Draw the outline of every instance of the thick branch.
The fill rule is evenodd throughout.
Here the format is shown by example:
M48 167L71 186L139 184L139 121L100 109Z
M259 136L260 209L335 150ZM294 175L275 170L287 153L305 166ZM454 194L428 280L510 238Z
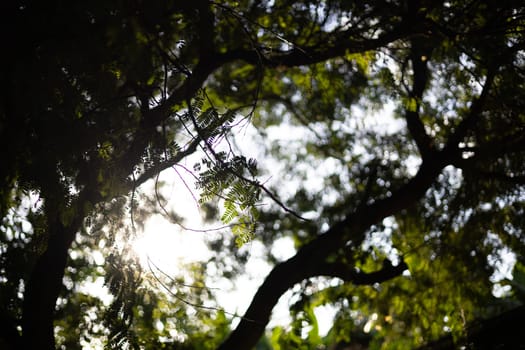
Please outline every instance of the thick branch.
M413 34L414 30L405 24L401 24L396 28L374 39L356 39L352 38L352 30L347 30L348 34L342 33L337 35L340 38L331 43L319 43L308 47L294 48L292 50L271 54L263 55L251 49L240 49L227 52L223 54L217 55L216 59L226 63L237 60L241 60L253 64L258 64L262 63L268 67L279 67L277 66L290 67L313 64L329 59L342 56L348 53L353 53L364 52L386 46L395 41L405 37L409 34Z
M473 101L468 114L462 120L455 129L454 133L450 136L444 148L444 152L454 152L458 150L459 144L476 123L478 119L482 117L482 111L489 94L490 89L492 85L494 77L494 68L489 70L482 90L479 97Z
M356 270L347 264L341 263L330 263L326 262L322 264L317 265L317 270L312 270L315 276L322 276L341 278L343 281L352 283L356 285L370 285L376 283L380 283L389 280L402 274L409 267L403 262L395 266L394 266L387 260L382 269L374 272L368 273Z
M392 215L409 206L422 197L446 164L448 159L437 156L433 162L424 162L415 177L390 197L360 208L340 222L335 224L325 233L301 248L295 256L275 267L258 290L239 325L219 348L223 350L228 349L252 349L263 333L265 326L268 322L273 308L282 294L294 285L307 278L315 276L319 273L319 265L325 264L328 256L333 253L347 241L351 240L354 246L359 244L363 240L366 229L383 218Z
M295 284L307 278L314 276L320 265L326 264L326 258L349 240L356 246L362 242L366 229L384 218L395 214L415 204L427 191L445 166L451 164L457 156L459 142L463 139L475 122L476 118L480 116L492 82L493 76L489 74L480 97L473 102L469 113L459 125L449 139L445 147L440 151L435 153L431 159L424 158L421 166L416 175L403 186L394 192L392 196L359 208L343 220L335 224L326 232L299 249L295 256L275 267L258 290L245 314L245 318L218 349L224 350L229 349L251 349L263 333L274 306L281 295Z
M407 127L411 135L415 141L419 151L423 159L428 158L432 155L434 148L433 140L426 132L424 125L420 117L420 109L424 91L428 83L429 75L427 64L430 54L430 50L424 50L423 46L421 43L422 38L414 38L411 42L411 46L410 59L412 64L413 74L413 82L411 91L409 93L409 102L405 117L407 123Z

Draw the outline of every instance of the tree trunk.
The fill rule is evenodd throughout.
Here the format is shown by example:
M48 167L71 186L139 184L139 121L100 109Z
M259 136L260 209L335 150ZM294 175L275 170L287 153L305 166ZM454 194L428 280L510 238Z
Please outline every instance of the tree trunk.
M58 220L48 228L50 232L47 249L37 260L30 277L26 282L24 297L22 322L23 338L24 349L30 350L34 349L45 350L55 349L54 328L54 317L56 302L62 286L62 282L67 261L68 255L68 250L73 240L76 229L73 224L69 227L64 227Z

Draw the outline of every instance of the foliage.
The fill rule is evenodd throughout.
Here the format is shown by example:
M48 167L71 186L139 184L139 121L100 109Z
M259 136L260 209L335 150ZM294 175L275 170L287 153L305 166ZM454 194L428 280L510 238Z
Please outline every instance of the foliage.
M1 13L6 38L1 68L0 133L0 217L0 348L76 349L97 344L108 348L163 349L339 348L351 343L373 348L413 348L448 335L457 346L467 343L470 322L494 316L523 303L525 144L524 8L519 1L429 1L425 0L323 1L168 1L36 2L20 1L3 6ZM229 228L209 244L215 256L206 264L190 265L173 277L133 257L129 244L152 213L161 213L184 228L182 219L167 204L159 176L163 170L180 167L193 174L202 204ZM273 269L234 328L228 310L208 306L217 295L206 286L210 278L238 278L247 259L243 243L260 241ZM264 332L275 304L287 290L292 290L291 323ZM331 306L336 314L327 336L320 334L316 307ZM274 248L284 239L292 240L296 248L293 257L282 261ZM261 156L257 160L243 153L242 134L249 132ZM104 280L108 300L85 291L86 285ZM513 276L501 276L501 267L514 262ZM185 161L194 163L193 171L185 167Z

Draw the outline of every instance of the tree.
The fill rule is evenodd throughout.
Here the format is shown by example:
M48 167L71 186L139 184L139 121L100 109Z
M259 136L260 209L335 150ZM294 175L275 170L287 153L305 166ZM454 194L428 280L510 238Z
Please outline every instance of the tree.
M523 264L524 158L524 9L518 1L427 1L423 0L348 2L193 1L191 5L173 1L148 3L138 0L129 3L98 1L87 4L19 2L2 6L4 32L18 33L6 40L1 72L0 137L3 165L0 171L1 257L0 264L1 346L34 349L78 348L84 334L105 339L109 347L164 347L163 334L148 323L166 311L194 336L174 343L181 347L213 348L252 349L263 336L274 306L286 290L296 290L290 329L275 328L269 342L275 348L309 348L353 341L361 331L370 331L369 346L412 348L449 333L461 343L466 323L520 303L519 293L499 300L492 295L497 261L503 251L511 252ZM212 263L222 266L224 256L243 258L238 246L247 240L263 241L274 267L258 290L244 316L229 334L225 313L218 312L215 318L191 319L183 307L166 310L164 297L141 287L142 271L119 242L126 239L154 208L140 201L140 185L194 154L203 154L203 160L194 166L203 203L222 202L221 219L231 226L236 239L211 242L218 250ZM231 141L225 151L221 140L234 140L240 121L253 124L264 138L274 129L286 125L302 132L301 140L268 146L267 154L282 166L292 184L281 179L263 183L264 168L238 152ZM109 307L77 288L87 278L104 275L114 299ZM323 340L316 331L315 306L334 305L338 311L329 335ZM282 262L272 256L272 242L291 236L297 248L294 256ZM189 330L198 323L219 327L211 339ZM398 128L394 132L372 125L379 112L390 114L385 122ZM105 255L104 270L90 259L90 252L101 248ZM79 321L91 329L83 333L71 331ZM205 284L206 267L193 270ZM82 321L82 312L96 315L92 321ZM197 300L213 297L204 288ZM164 202L157 190L151 203ZM258 206L266 197L275 205ZM96 318L105 313L103 326Z

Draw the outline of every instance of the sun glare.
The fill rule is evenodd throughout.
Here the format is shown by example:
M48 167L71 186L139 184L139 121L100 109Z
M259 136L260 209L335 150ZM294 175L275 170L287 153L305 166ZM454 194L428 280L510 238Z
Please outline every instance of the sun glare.
M183 230L181 226L173 223L160 214L151 216L146 222L143 231L139 232L131 244L134 251L138 256L143 266L147 268L150 261L167 273L178 271L181 265L186 263L205 260L211 255L205 243L206 233ZM184 218L184 225L191 228L199 228L202 224L200 209L196 197L198 193L190 192L195 186L193 177L185 172L174 168L175 172L169 171L163 172L157 180L165 185L159 187L164 197L169 199L169 203L162 203L163 208L169 211L174 210L180 217ZM153 181L145 184L144 192L157 193ZM183 165L190 168L194 160L188 159Z
M181 265L189 262L206 260L210 254L204 240L203 234L194 232L183 232L177 225L169 223L168 221L160 216L155 216L148 220L145 226L144 232L137 237L132 244L133 249L138 256L143 266L148 267L148 261L152 262L157 266L167 272L175 272Z

